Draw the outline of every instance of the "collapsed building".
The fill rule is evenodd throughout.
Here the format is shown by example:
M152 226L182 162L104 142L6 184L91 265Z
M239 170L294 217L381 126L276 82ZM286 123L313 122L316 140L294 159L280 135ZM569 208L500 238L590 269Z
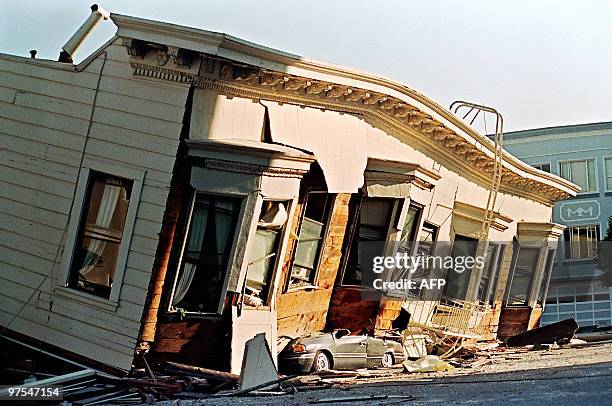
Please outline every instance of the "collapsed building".
M361 241L393 241L411 254L436 253L442 242L479 241L495 160L495 145L434 101L402 84L381 77L288 54L218 33L111 13L117 34L77 66L64 54L62 62L0 54L1 225L0 320L2 334L115 368L129 371L139 354L232 372L240 371L244 342L263 331L275 354L277 338L340 328L376 333L390 328L406 298L372 294L364 301L363 269L358 260ZM486 265L479 271L447 274L444 298L482 305L486 337L505 337L539 325L557 240L564 227L550 222L553 203L576 194L580 189L570 182L533 168L503 151L501 162L502 178L491 220Z

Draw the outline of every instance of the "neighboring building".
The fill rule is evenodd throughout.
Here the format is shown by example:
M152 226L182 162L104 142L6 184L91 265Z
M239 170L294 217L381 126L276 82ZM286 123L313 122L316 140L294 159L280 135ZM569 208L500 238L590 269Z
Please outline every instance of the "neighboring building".
M505 134L504 147L522 160L541 170L564 177L581 187L580 193L571 199L555 204L553 212L553 220L566 226L561 247L558 251L542 321L547 324L571 317L575 318L581 327L598 326L612 326L612 288L603 286L597 281L596 261L597 243L606 233L608 218L612 217L612 122L605 122L517 131Z
M374 332L386 329L402 307L402 298L362 301L364 271L357 258L362 240L395 241L411 253L443 249L436 242L479 240L495 160L494 145L438 104L402 84L361 72L309 60L217 33L121 15L110 15L118 29L115 37L79 65L0 54L0 129L1 133L0 242L0 321L3 333L31 339L119 369L130 369L148 349L147 356L224 370L240 371L244 341L263 331L275 350L278 336L300 334L349 325ZM550 222L553 203L576 194L578 187L562 178L540 172L504 152L503 179L493 214L490 251L485 271L446 274L451 286L445 293L448 298L486 302L488 334L508 335L539 323L541 295L548 283L547 261L563 228Z

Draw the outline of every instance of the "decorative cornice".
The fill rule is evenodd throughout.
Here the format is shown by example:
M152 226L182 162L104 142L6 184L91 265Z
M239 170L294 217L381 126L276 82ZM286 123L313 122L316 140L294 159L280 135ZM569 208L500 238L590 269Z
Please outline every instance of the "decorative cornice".
M521 222L519 222L517 226L517 233L520 239L521 236L533 236L546 237L550 238L557 239L561 236L566 228L566 226L560 224L554 223Z
M194 166L200 167L208 169L229 172L233 172L272 177L297 178L301 178L309 171L292 168L288 168L272 167L260 165L242 163L231 161L208 158L195 158L194 156L193 161Z
M410 135L433 153L442 154L457 165L468 170L470 174L488 183L492 175L494 164L493 152L483 144L475 143L473 139L457 132L429 114L399 98L375 91L268 70L253 66L241 64L217 57L202 55L200 74L194 74L149 63L137 62L135 57L131 62L134 74L183 83L191 83L199 87L212 90L231 97L241 97L256 100L262 99L325 109L335 110L362 115L366 121L375 122L381 129ZM503 170L501 191L527 198L549 205L571 196L570 192L561 188L513 172L514 165L508 164Z
M409 183L413 184L418 187L427 190L431 190L435 185L413 174L403 174L388 172L366 170L364 174L365 179L369 181L379 181L393 183Z

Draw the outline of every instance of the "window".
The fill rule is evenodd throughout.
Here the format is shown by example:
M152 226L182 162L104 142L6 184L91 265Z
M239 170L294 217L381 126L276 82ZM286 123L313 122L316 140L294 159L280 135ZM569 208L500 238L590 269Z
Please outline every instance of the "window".
M371 254L378 255L382 255L388 232L390 220L395 199L383 198L369 198L359 194L354 194L351 200L349 209L355 220L351 232L351 236L347 242L346 251L347 259L342 283L350 285L360 285L364 276L361 263L367 255Z
M538 247L517 247L517 250L513 273L512 274L507 302L508 305L524 305L528 303L529 295L534 276L536 272L538 263L539 256L541 249Z
M599 240L599 225L587 225L585 226L568 227L564 230L565 248L565 259L590 259L595 257L597 252L597 243Z
M595 160L578 160L580 161L560 162L560 175L564 178L571 181L581 187L581 192L591 192L596 191Z
M543 277L540 286L537 299L538 303L543 304L546 299L548 288L553 269L556 250L555 248L548 248L547 254Z
M478 288L477 299L484 303L494 304L495 290L503 261L503 257L505 253L505 245L489 242L485 257L485 261L482 272Z
M233 245L241 204L241 198L201 194L196 192L193 201L186 239L184 244L181 261L171 303L171 309L182 309L187 312L210 313L218 313L222 310L223 290L230 255Z
M551 171L551 167L549 163L544 163L540 164L532 164L533 167L539 170L550 173Z
M454 299L465 300L471 277L472 269L465 268L461 271L457 266L455 269L449 269L446 276L446 284L444 287L443 296L449 299ZM473 238L467 237L460 235L456 235L452 246L451 257L455 258L454 263L458 264L464 261L457 259L460 257L475 257L477 252L478 240Z
M305 207L299 234L299 239L295 251L293 264L290 277L289 287L304 285L309 285L314 283L320 256L323 249L325 235L333 207L334 196L324 192L311 192L306 195Z
M435 248L435 243L437 239L438 227L428 222L424 222L419 237L419 243L417 247L416 256L420 256L426 258L430 256L433 256ZM417 285L412 289L409 289L411 293L416 294L420 292L420 281L430 276L431 268L426 265L432 265L431 261L423 262L415 271L411 276L411 279L416 281Z
M281 246L281 240L288 217L287 209L289 203L276 201L264 201L262 207L255 236L255 240L251 249L250 260L247 269L245 291L246 295L244 303L253 306L266 305L268 301L268 294Z
M68 286L75 289L84 291L105 298L109 298L115 275L121 242L123 237L127 214L133 185L133 181L93 171L90 174L86 190L85 201L77 235L75 250L69 273Z
M612 191L612 157L610 157L604 159L605 169L605 174L606 190L611 191Z

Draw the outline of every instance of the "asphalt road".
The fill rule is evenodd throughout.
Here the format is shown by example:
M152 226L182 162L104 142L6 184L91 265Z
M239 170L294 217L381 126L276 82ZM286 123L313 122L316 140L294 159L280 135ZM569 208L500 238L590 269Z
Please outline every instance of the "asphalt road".
M592 347L526 352L520 354L496 356L489 365L473 369L456 368L455 372L418 374L399 374L389 378L365 380L360 383L340 385L327 389L301 391L297 393L272 396L256 396L224 398L214 397L206 399L174 401L173 406L210 405L304 405L313 404L328 405L332 404L347 405L453 405L458 404L481 405L499 405L514 404L546 406L612 405L612 344Z

